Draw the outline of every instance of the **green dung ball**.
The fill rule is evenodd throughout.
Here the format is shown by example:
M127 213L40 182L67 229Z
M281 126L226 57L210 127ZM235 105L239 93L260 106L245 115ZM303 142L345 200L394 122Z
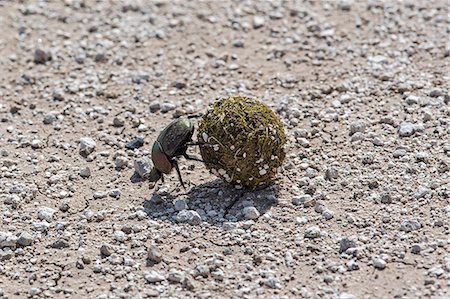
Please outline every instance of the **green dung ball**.
M284 146L286 142L284 127L279 118L268 106L255 99L247 97L235 96L215 101L201 121L198 131L198 140L207 144L200 147L202 158L210 163L205 164L210 171L230 184L248 188L252 188L272 182L285 157Z

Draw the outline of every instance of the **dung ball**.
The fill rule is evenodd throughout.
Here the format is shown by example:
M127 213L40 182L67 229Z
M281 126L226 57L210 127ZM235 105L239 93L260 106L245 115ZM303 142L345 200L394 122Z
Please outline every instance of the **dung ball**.
M285 157L284 146L286 142L284 127L279 118L268 106L253 98L237 96L221 99L213 103L204 116L199 126L197 139L204 144L200 148L202 158L209 163L205 164L210 171L230 184L247 188L252 188L273 182L275 176Z

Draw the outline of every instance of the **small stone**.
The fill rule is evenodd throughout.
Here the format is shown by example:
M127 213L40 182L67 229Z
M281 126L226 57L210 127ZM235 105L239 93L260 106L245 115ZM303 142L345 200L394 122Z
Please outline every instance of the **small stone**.
M353 260L349 261L346 265L347 269L350 271L355 271L360 269L360 268L357 262Z
M25 231L21 233L20 234L17 239L17 244L19 244L21 246L29 246L33 243L34 239L34 237L29 233Z
M232 45L237 48L243 48L244 46L244 42L241 40L239 39L234 40L232 41Z
M184 278L184 274L181 271L177 270L171 270L168 275L167 280L173 283L180 283L182 282Z
M140 158L139 158L134 161L134 167L137 174L142 178L146 178L150 173L153 166L151 159L145 156Z
M95 150L96 144L96 143L92 138L88 137L82 137L80 140L80 145L79 152L81 156L85 157L85 158Z
M414 124L407 122L405 122L400 124L398 132L400 137L408 137L413 135L415 129Z
M150 103L149 108L151 113L154 113L158 111L159 109L160 111L161 106L159 102L155 101L154 101Z
M54 214L56 212L54 209L47 207L41 207L40 209L39 207L38 213L37 215L38 219L47 221L49 222L53 220Z
M326 209L322 212L322 216L325 220L329 220L333 218L334 216L334 212L330 210Z
M340 0L338 4L338 8L343 11L350 11L351 9L352 4L353 6L353 0Z
M101 245L100 251L101 255L108 257L108 256L112 255L115 251L112 245L108 244L105 244Z
M113 126L116 127L123 127L125 125L125 121L122 118L118 117L114 117L113 122Z
M409 95L406 99L407 100L405 100L408 105L411 105L418 104L420 99L418 96L413 95Z
M405 220L401 225L400 230L402 231L409 232L417 230L421 228L422 227L420 223L418 221L414 220Z
M174 87L178 89L183 89L187 87L187 84L183 82L181 82L177 81L179 82L175 82L171 85Z
M338 176L338 172L337 168L336 168L332 166L332 167L327 168L325 175L325 178L330 181L334 179L337 179L339 175Z
M305 229L305 238L315 238L320 237L321 231L319 227L315 226L312 226Z
M42 292L41 289L37 288L31 288L28 293L30 297L33 297L38 295Z
M365 139L365 137L364 133L361 132L357 132L355 133L351 136L350 141L353 142L360 141Z
M36 49L34 52L34 62L37 64L44 64L49 61L51 61L52 57L51 53L45 51L40 49Z
M59 239L55 241L51 244L51 247L57 249L68 248L70 247L69 243L65 240L61 239Z
M245 207L243 210L243 214L245 219L252 220L258 219L260 215L259 211L254 207L250 206L251 207Z
M352 294L344 292L339 295L339 299L356 299L357 297Z
M179 212L176 217L177 222L184 223L188 223L192 225L197 225L201 223L202 221L201 217L200 216L196 211L192 210L183 210Z
M399 158L405 156L407 153L406 149L402 148L397 148L393 153L393 157L395 158Z
M182 199L178 199L180 200L176 200L174 206L175 210L178 211L187 210L188 208L188 206L186 200Z
M233 63L229 65L228 68L230 70L237 70L239 69L239 65L235 63Z
M108 196L108 192L104 191L96 191L95 193L94 191L93 198L95 199L99 199L106 198Z
M109 196L115 198L120 198L121 194L120 189L113 189L109 191Z
M345 237L339 240L339 253L343 253L343 252L347 251L347 249L351 248L355 248L356 246L355 242L346 237Z
M144 144L144 138L140 137L137 137L131 141L127 143L126 142L125 148L132 150L137 149L143 146Z
M161 282L165 280L165 277L157 272L155 271L149 271L151 272L146 272L144 275L145 280L149 283L152 283Z
M103 53L97 53L94 58L94 61L97 62L106 62L107 60L107 58L105 54Z
M45 115L43 121L44 124L51 124L55 121L56 121L57 118L56 117L53 113L49 113Z
M126 168L128 165L128 158L123 156L117 156L114 162L115 162L116 169L118 170Z
M68 212L70 208L70 207L67 203L63 203L59 206L59 210L63 212Z
M430 194L430 189L427 188L422 186L423 187L420 187L418 191L414 195L415 198L419 199L424 198L429 192Z
M303 194L305 195L294 196L292 199L292 203L295 205L302 205L305 207L311 207L314 205L315 201L316 200L313 200L312 196L308 194Z
M166 113L170 111L175 110L177 107L177 105L173 103L168 102L164 102L166 103L161 104L160 110L162 113Z
M386 204L391 204L393 201L391 195L387 192L383 193L382 193L380 197L381 203Z
M366 126L367 125L363 122L361 121L357 121L350 124L350 135L352 135L358 132L363 133L364 133Z
M436 88L432 90L429 95L431 96L429 97L439 97L444 95L443 91L441 90L442 89Z
M122 231L116 231L115 230L114 235L115 240L121 243L123 243L126 239L127 238L125 233Z
M91 175L91 171L89 167L81 167L79 171L79 175L83 178L89 178Z
M262 16L255 16L253 19L253 27L254 29L258 29L264 26L265 22L265 18Z
M415 158L416 156L416 161L418 162L422 162L427 163L428 161L428 154L424 152L417 152Z
M147 255L148 260L149 260L155 263L160 263L163 259L162 254L158 248L156 246L152 245L150 248L150 250L148 252L148 257Z
M372 262L374 267L377 269L382 270L386 268L386 263L382 258L376 257L374 258L372 258Z
M38 149L42 147L42 141L38 139L33 139L31 142L31 147L34 149Z
M411 253L416 254L420 254L420 253L422 249L420 245L418 244L413 244L411 248Z
M12 235L11 233L5 232L1 232L0 230L0 248L8 247L11 248L15 248L16 246L17 241L17 237Z

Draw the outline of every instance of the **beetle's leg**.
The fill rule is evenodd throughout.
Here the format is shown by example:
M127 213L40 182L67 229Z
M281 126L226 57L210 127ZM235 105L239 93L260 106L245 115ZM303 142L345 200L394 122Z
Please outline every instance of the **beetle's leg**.
M164 182L164 178L163 174L161 174L161 178L160 178L162 182L163 184Z
M216 164L216 162L212 161L206 161L201 159L194 156L192 156L186 153L185 153L182 155L186 158L184 159L191 160L205 163L206 164Z
M176 160L172 160L172 163L175 168L178 175L178 177L182 187L185 189L185 186L182 179L180 170L178 164Z

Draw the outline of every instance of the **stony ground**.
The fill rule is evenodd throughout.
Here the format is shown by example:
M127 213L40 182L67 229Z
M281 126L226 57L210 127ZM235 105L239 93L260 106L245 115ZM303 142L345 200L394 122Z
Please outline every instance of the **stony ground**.
M0 1L0 208L0 298L50 297L93 298L343 298L449 298L450 277L449 230L450 206L450 124L449 101L450 75L449 0L435 1L205 1L63 1ZM153 188L133 172L148 172L150 148L159 131L175 117L202 113L215 98L238 94L256 97L272 107L282 118L288 135L287 159L274 186L256 191L232 189L209 173L201 163L179 159L188 189L180 188L175 172Z

